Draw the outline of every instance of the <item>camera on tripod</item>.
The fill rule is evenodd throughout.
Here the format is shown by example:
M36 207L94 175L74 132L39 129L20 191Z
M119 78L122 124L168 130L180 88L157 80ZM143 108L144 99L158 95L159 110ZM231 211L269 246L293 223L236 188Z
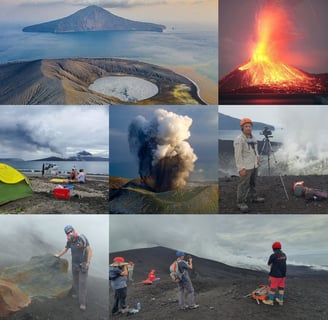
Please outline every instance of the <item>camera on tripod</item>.
M264 127L262 132L260 132L260 136L261 135L265 136L265 138L273 137L272 132L268 127Z

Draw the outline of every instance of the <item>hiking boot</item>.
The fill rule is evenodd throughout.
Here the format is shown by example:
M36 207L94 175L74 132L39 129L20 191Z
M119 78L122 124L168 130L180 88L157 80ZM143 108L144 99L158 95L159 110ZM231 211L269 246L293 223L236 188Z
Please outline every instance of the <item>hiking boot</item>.
M264 304L273 306L274 304L273 300L262 300L262 301Z
M252 202L255 203L264 203L265 199L262 197L256 197L252 199Z
M249 209L246 203L238 203L237 205L241 212L244 213L248 213L249 211Z
M119 310L122 314L129 312L129 307L128 306Z
M199 308L199 305L195 304L191 306L189 306L189 309L195 309Z
M82 304L80 306L80 310L85 311L86 309L86 305Z
M281 307L283 304L283 300L281 300L277 297L276 296L275 300Z

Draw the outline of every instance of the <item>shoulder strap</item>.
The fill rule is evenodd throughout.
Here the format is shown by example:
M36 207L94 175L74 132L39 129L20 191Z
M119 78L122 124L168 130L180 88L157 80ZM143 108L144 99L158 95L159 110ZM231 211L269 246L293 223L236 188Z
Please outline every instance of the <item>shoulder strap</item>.
M85 255L87 244L87 237L86 239L85 235L82 234L80 235L79 236L82 241L83 245L83 256Z

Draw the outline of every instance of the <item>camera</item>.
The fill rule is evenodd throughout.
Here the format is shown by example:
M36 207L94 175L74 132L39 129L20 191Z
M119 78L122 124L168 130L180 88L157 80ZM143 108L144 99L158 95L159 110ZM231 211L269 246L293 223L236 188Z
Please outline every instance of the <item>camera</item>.
M270 137L274 137L272 136L272 132L268 127L264 127L262 132L260 132L260 135L264 135L266 138Z

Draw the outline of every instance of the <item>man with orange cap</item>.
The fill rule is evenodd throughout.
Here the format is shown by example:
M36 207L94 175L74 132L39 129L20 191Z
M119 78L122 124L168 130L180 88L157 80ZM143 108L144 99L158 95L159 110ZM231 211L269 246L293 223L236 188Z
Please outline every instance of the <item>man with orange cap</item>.
M272 249L274 253L272 253L268 261L268 265L270 266L269 280L270 284L268 288L269 292L269 296L268 299L261 301L265 304L273 306L274 302L274 298L279 305L283 305L286 274L287 267L286 264L287 257L285 253L281 250L282 246L280 242L274 242L272 245ZM278 288L278 297L275 298L275 293Z
M239 173L240 179L237 189L237 205L241 212L246 213L249 211L247 200L250 199L250 201L255 203L264 202L264 198L257 197L255 186L256 186L257 169L259 165L259 155L257 146L257 142L256 138L252 135L253 125L252 120L248 118L244 118L240 121L240 125L242 133L235 139L234 144L234 153L236 166Z

